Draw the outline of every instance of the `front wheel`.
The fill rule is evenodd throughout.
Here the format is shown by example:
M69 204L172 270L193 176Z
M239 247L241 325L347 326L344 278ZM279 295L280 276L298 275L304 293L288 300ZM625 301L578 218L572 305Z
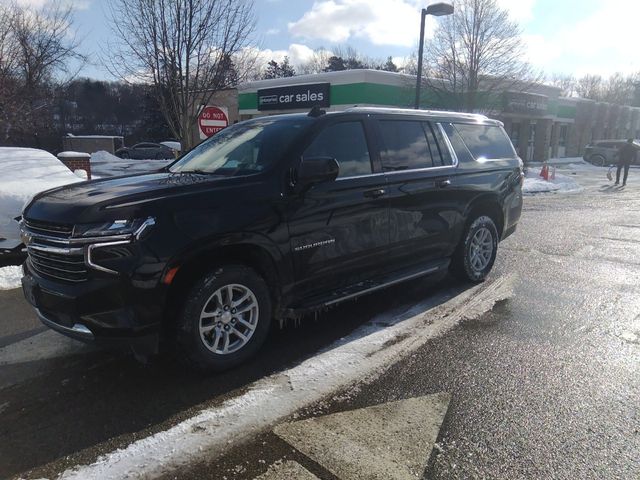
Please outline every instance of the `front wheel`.
M466 229L464 236L453 256L450 270L453 275L463 280L479 283L485 280L492 268L496 258L498 242L498 233L494 222L489 216L480 216L470 223Z
M208 371L220 371L236 366L254 355L262 345L268 333L271 319L271 304L269 292L264 280L251 269L241 265L226 265L216 269L197 282L189 293L179 319L178 344L186 360L199 370Z

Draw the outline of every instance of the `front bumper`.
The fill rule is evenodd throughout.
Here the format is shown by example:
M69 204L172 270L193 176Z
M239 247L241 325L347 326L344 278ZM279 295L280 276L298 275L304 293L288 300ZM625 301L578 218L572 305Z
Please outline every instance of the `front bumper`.
M164 296L161 287L151 288L141 288L124 276L109 278L93 278L81 283L68 284L43 277L32 268L28 259L23 266L22 286L25 298L36 310L37 315L43 324L71 338L108 347L130 347L138 354L152 354L158 351L163 315Z

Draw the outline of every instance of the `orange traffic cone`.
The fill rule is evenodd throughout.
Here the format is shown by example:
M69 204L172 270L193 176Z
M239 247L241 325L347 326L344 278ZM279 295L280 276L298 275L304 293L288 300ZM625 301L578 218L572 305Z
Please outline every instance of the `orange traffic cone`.
M549 179L549 173L548 166L545 162L540 173L540 177L544 178L543 179L548 181Z

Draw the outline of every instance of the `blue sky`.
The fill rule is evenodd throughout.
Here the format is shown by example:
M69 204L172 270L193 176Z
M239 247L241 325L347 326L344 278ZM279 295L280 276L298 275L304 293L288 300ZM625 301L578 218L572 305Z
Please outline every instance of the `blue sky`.
M349 45L374 58L385 58L390 55L399 60L414 51L419 28L419 9L429 4L431 0L255 0L257 23L255 42L266 60L273 58L279 60L287 54L295 64L303 62L315 48L323 47L329 50L337 45ZM578 76L587 73L609 75L615 72L630 73L640 70L640 53L637 49L637 20L640 16L640 2L622 0L496 0L521 24L528 47L528 60L547 73L570 73ZM82 41L82 50L93 60L102 52L111 33L105 19L105 10L110 0L64 0L76 6L75 23ZM108 72L97 63L85 66L81 75L96 78L109 78ZM40 6L52 0L18 0L24 4ZM433 29L435 20L431 19L427 33Z

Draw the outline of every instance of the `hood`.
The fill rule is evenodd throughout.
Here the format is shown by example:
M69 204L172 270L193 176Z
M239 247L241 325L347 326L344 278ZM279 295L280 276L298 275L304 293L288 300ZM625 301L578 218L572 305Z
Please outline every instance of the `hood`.
M74 184L49 190L36 195L30 204L25 208L24 215L28 219L68 224L98 221L109 217L103 213L107 210L122 208L138 210L152 202L178 195L188 194L210 189L215 186L237 183L238 178L195 174L179 174L167 172L154 173L112 178Z

